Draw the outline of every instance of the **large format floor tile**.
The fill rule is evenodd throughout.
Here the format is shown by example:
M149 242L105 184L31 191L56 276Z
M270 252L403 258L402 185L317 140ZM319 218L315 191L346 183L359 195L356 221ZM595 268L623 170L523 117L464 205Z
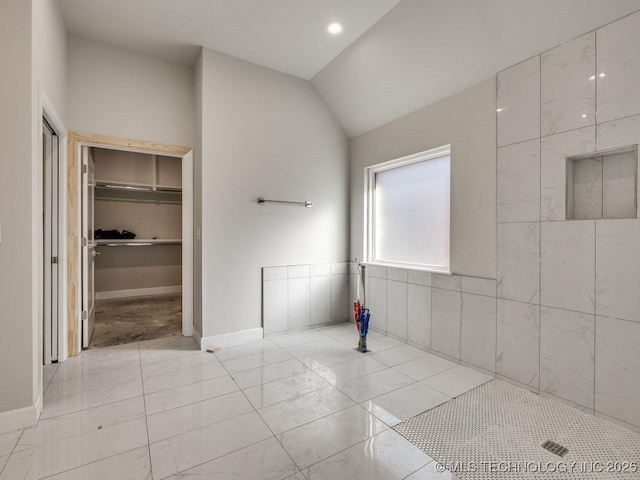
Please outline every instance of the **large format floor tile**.
M268 383L245 389L244 393L256 409L262 408L324 388L330 385L313 372L310 371L305 373Z
M388 368L389 367L369 356L360 356L362 357L329 366L316 369L315 372L332 385L336 385L356 378Z
M145 408L142 396L80 411L73 413L42 420L34 427L25 430L17 446L18 449L32 448L36 446L61 440L78 435L87 434L100 428L104 428L123 423L145 416Z
M403 421L437 406L449 400L450 397L434 389L419 383L407 386L372 399L363 404L370 412L390 426L394 426Z
M463 366L459 366L423 380L421 383L445 394L451 397L456 397L491 380L493 377L475 370Z
M208 480L226 480L234 478L269 480L279 480L287 477L298 470L295 464L275 438L271 438L247 447L183 472L171 477L171 479Z
M282 362L236 373L231 376L241 389L247 388L305 373L309 369L297 360L293 358Z
M375 373L360 377L338 385L337 388L357 402L362 402L369 399L397 389L415 382L416 381L403 374L389 368Z
M154 479L161 479L170 476L266 439L272 437L272 433L256 412L250 413L179 435L170 438L150 445L151 456Z
M147 422L149 441L153 443L167 438L241 415L252 412L253 408L242 392L234 392L229 394L213 398L200 402L187 405L148 416Z
M151 467L148 447L145 446L92 463L88 464L82 466L47 478L47 480L112 480L116 479L121 480L144 480L151 479Z
M288 431L278 437L284 447L300 468L306 468L387 429L387 426L360 406L356 405Z
M558 433L559 420L574 419L566 440L575 445L572 451L579 455L598 439L587 440L591 426L576 409L571 416L551 399L536 399L546 407L545 418L521 418L518 408L530 408L531 393L511 385L506 396L497 395L491 385L477 388L492 377L372 331L370 337L372 353L362 354L353 349L358 338L350 322L255 342L210 353L200 352L191 338L177 337L93 350L44 371L43 384L47 385L42 416L37 426L0 435L0 480L159 480L164 478L322 480L356 479L455 480L455 476L432 461L441 451L437 448L421 451L389 428L447 408L466 393L482 399L473 404L475 415L468 415L447 425L452 450L461 454L453 460L470 460L462 446L471 440L480 448L487 437L475 438L481 418L494 419L503 414L510 422L517 418L524 425L517 431L533 437L537 445ZM632 432L623 450L611 450L617 439L605 437L603 443L614 460L640 455ZM523 452L524 445L494 445L486 455L501 458L510 447ZM494 439L515 434L500 423L490 433ZM606 366L607 357L599 353L600 363ZM601 393L596 391L596 402L603 402ZM606 340L607 324L601 329ZM633 397L628 410L633 415Z
M229 375L218 377L201 382L187 385L150 394L145 396L145 402L148 415L162 411L198 402L211 398L227 394L238 390L238 386Z
M315 391L297 398L261 409L258 412L272 430L274 434L278 434L338 411L353 405L355 403L345 395L332 387Z
M432 459L392 430L387 430L315 465L305 471L307 478L315 480L335 480L341 478L355 480L385 480L402 479L421 468L432 461Z
M457 366L457 364L438 356L430 354L427 354L410 361L396 365L392 368L416 380L422 380Z
M131 421L62 440L45 444L31 448L14 452L9 459L0 476L1 480L28 479L37 479L56 474L138 448L148 445L145 417Z

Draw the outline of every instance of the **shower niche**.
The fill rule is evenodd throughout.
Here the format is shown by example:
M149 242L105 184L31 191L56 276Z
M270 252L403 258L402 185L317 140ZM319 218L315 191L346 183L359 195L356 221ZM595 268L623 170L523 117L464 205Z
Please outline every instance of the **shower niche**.
M637 218L637 145L615 149L567 157L566 216L567 220L610 219Z

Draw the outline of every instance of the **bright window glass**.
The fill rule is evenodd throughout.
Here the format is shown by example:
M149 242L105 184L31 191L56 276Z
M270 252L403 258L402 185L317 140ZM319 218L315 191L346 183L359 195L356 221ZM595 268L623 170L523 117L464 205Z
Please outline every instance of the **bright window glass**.
M370 261L391 264L410 265L437 270L449 271L450 260L450 157L449 150L438 149L434 152L425 152L411 157L407 160L402 159L372 167L369 178L369 220L372 226L368 233Z

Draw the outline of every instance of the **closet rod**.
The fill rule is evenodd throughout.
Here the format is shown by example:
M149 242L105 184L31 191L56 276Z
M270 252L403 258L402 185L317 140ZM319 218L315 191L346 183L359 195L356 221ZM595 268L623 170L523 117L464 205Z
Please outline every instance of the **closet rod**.
M167 242L131 242L109 243L99 243L95 246L102 247L102 246L109 247L119 247L124 246L128 247L133 246L147 246L170 245L179 245L183 242L177 241L169 241Z
M256 202L260 205L262 205L266 203L271 203L288 204L304 206L304 207L309 208L313 206L313 203L308 201L301 202L299 201L292 201L274 200L270 200L262 198L258 198Z

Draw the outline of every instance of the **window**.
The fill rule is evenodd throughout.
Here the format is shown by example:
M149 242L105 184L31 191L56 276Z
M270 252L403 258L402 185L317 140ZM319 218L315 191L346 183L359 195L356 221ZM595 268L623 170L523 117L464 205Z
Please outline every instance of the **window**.
M365 261L376 263L449 272L450 268L450 145L434 149L365 168L366 215L365 220Z

